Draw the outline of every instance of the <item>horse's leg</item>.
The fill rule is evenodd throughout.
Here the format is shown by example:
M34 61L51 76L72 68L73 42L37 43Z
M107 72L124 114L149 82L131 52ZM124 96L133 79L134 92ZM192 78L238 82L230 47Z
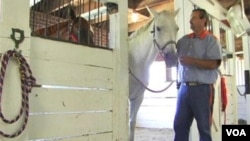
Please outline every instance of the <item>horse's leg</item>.
M134 141L134 135L136 123L137 114L139 109L144 97L144 90L143 88L139 91L141 92L137 94L139 95L133 99L130 99L130 141Z

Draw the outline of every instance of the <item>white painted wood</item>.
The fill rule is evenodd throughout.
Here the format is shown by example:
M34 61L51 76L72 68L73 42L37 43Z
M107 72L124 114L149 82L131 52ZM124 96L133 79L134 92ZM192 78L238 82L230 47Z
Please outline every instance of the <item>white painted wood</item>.
M95 88L112 89L113 81L113 70L111 65L112 61L112 51L108 50L96 49L82 46L78 46L73 44L65 44L55 41L47 41L44 39L34 39L34 41L32 36L32 49L31 60L32 68L34 75L37 79L38 84L50 85L69 86L91 88ZM46 42L46 46L41 42ZM38 45L33 45L34 43L38 43Z
M34 88L31 93L30 96L30 114L33 115L39 114L47 112L48 113L59 113L80 112L108 112L112 111L112 102L113 92L111 91L86 90L76 90L68 89L38 88Z
M224 76L226 79L227 93L228 99L228 103L226 111L226 124L238 124L238 107L237 103L238 99L238 94L235 89L236 85L235 87L235 82L233 78L229 76Z
M105 134L98 134L93 136L93 135L79 137L73 138L67 138L67 141L80 141L78 140L83 141L100 141L104 140L111 141L113 139L113 135L111 133L107 133Z
M32 59L39 59L48 61L50 60L54 60L60 62L70 63L82 65L84 64L89 66L93 65L101 67L113 68L112 67L113 60L112 55L112 50L89 47L84 46L65 42L59 42L54 40L50 40L37 37L32 37L31 40L31 49L32 53L31 55Z
M0 31L0 37L5 37L9 38L10 37L11 29L14 28L18 28L25 31L25 37L30 37L29 18L29 0L18 1L14 0L1 0L1 14Z
M250 49L249 50L250 42L249 40L250 38L249 36L242 36L242 41L243 51L244 61L245 59L244 64L245 70L250 70L250 57L249 53ZM250 114L249 110L250 104L250 99L249 101L250 97L250 94L247 94L246 97L246 104L247 110L245 111L249 111L247 113L247 122L249 125L250 121Z
M15 45L10 36L12 33L12 28L16 28L24 31L25 38L23 42L18 46L22 51L22 55L26 57L27 60L29 60L30 48L30 42L29 35L30 37L29 20L29 12L28 1L15 1L15 2L7 0L1 0L0 11L1 11L0 16L1 16L0 21L0 56L8 50L14 49ZM21 99L20 78L18 64L14 60L10 60L6 71L4 83L1 103L2 107L3 113L8 119L12 119L17 116L21 107ZM11 135L19 130L23 123L23 117L16 122L12 124L8 124L4 123L0 119L0 130L6 133ZM6 138L0 135L0 141L24 141L28 140L28 135L27 128L25 128L24 132L20 135L14 138ZM21 36L18 34L15 35L17 39ZM0 65L2 68L1 64Z
M39 62L39 66L35 67L33 65L34 74L38 80L37 81L38 84L51 85L58 86L56 85L63 86L79 87L88 88L111 89L112 89L113 78L111 77L112 75L112 70L110 69L105 69L98 67L92 67L80 65L72 64L67 64L63 62L43 61L37 60L32 60L32 63L38 64ZM42 71L41 67L42 68L46 68L46 70ZM38 71L36 70L39 69ZM63 71L60 70L65 70Z
M113 106L114 111L113 112L113 141L117 140L122 141L128 141L129 139L129 126L128 97L129 92L128 75L128 43L127 41L128 37L127 32L128 34L128 27L127 22L128 24L127 14L128 8L127 10L128 1L120 0L118 2L118 6L119 12L116 14L111 15L110 24L110 39L114 39L115 44L111 45L113 49L114 47L115 48L113 57L114 63L114 68L116 68L114 71L114 87Z
M108 134L112 133L112 112L106 112L102 113L84 113L60 114L54 113L56 114L50 114L38 115L30 116L29 128L33 130L29 130L29 138L34 140L35 139L41 139L62 138L70 137L74 138L77 137L90 136L88 135L94 136L98 134Z
M220 76L218 73L218 77L216 83L214 85L215 94L214 97L213 114L212 117L213 119L211 127L212 137L215 141L216 140L220 138L221 138L221 132L220 127L221 129L220 122L221 106L220 83ZM220 22L217 20L213 18L212 21L213 33L216 38L220 41ZM198 138L197 138L197 141L200 139Z
M112 37L112 49L107 49L93 48L70 43L48 40L36 37L30 37L29 20L29 1L10 2L6 0L1 0L1 4L5 9L1 9L0 36L1 53L14 47L13 41L9 38L11 31L8 27L19 27L25 29L25 41L21 44L22 52L30 63L31 69L38 85L67 86L71 88L49 88L39 87L33 88L29 98L30 114L26 130L19 136L14 139L4 138L0 136L0 141L26 141L30 140L34 141L40 139L62 140L73 141L128 141L128 83L127 32L127 19L122 19L119 17L127 17L127 8L123 5L127 5L127 1L111 1L119 4L119 12L110 18L112 30L110 32L110 40ZM7 75L5 92L12 93L9 95L4 95L3 107L4 111L8 117L15 115L19 109L20 103L20 95L17 96L13 94L20 93L20 84L17 79L19 74L15 65L11 65ZM0 121L0 131L13 132L19 128L22 122L18 122L9 126ZM11 99L14 104L9 104Z
M53 41L49 41L36 38L33 45L40 44L32 48L32 52L31 61L34 72L37 76L38 74L37 81L42 84L76 87L80 89L74 89L36 88L32 93L31 112L30 131L30 139L66 138L70 137L80 140L86 136L86 138L98 138L99 134L103 134L106 139L112 138L110 133L113 133L113 140L127 138L127 130L126 126L128 126L126 106L127 102L127 95L118 95L121 89L125 92L128 87L123 88L118 85L123 83L117 83L119 80L114 79L116 70L116 62L112 59L115 55L112 50L106 50L91 48L70 44ZM125 127L122 133L118 131L121 126ZM92 57L92 54L96 59L87 59ZM91 89L83 90L79 88L89 88ZM113 86L119 86L119 90ZM124 83L128 83L128 81L123 81ZM60 127L60 131L56 130ZM63 128L61 123L64 123ZM117 106L121 104L124 106ZM122 75L123 77L127 75ZM83 117L83 119L78 118Z
M183 0L176 0L174 1L175 3L175 10L180 9L179 13L177 14L177 18L176 18L179 28L179 30L177 36L178 38L177 39L181 38L184 34L187 34L191 32L190 25L188 24L189 22L192 10L194 8L192 3L190 1L186 0L185 1Z

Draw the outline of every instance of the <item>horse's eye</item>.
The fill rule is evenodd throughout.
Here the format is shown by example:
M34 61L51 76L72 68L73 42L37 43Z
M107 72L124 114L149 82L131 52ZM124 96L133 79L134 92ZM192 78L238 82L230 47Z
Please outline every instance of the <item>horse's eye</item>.
M156 27L157 31L160 31L160 27L156 26L158 27Z

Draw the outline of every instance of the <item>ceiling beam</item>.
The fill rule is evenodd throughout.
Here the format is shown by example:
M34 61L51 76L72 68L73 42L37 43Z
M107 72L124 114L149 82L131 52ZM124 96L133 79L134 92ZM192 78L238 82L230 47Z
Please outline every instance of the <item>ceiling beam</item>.
M141 19L139 18L137 22L133 22L130 20L130 16L131 14L127 17L129 17L128 24L128 28L129 32L135 31L137 29L141 27L150 20L150 15L147 9L146 8L145 6L142 10L142 7L140 10L136 11L136 12L141 15L138 16L142 18ZM166 2L159 4L149 7L149 8L154 10L158 12L165 10L174 11L174 3L175 2L171 1L167 3ZM131 11L133 11L132 8ZM142 15L144 17L141 17Z
M212 0L189 0L190 2L199 7L204 9L212 16L219 20L227 19L226 18L226 14L227 10L223 7L221 5L218 1ZM217 9L215 10L210 10L212 9Z

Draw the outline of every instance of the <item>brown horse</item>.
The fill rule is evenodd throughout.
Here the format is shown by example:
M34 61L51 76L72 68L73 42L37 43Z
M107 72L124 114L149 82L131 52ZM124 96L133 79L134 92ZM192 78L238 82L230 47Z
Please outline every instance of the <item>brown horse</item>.
M50 26L36 30L32 32L32 35L42 36L50 38L58 39L59 40L70 41L75 42L81 44L92 46L94 45L94 40L93 38L94 34L91 26L86 19L85 19L81 17L75 17L77 18L73 18L73 20L67 20Z

